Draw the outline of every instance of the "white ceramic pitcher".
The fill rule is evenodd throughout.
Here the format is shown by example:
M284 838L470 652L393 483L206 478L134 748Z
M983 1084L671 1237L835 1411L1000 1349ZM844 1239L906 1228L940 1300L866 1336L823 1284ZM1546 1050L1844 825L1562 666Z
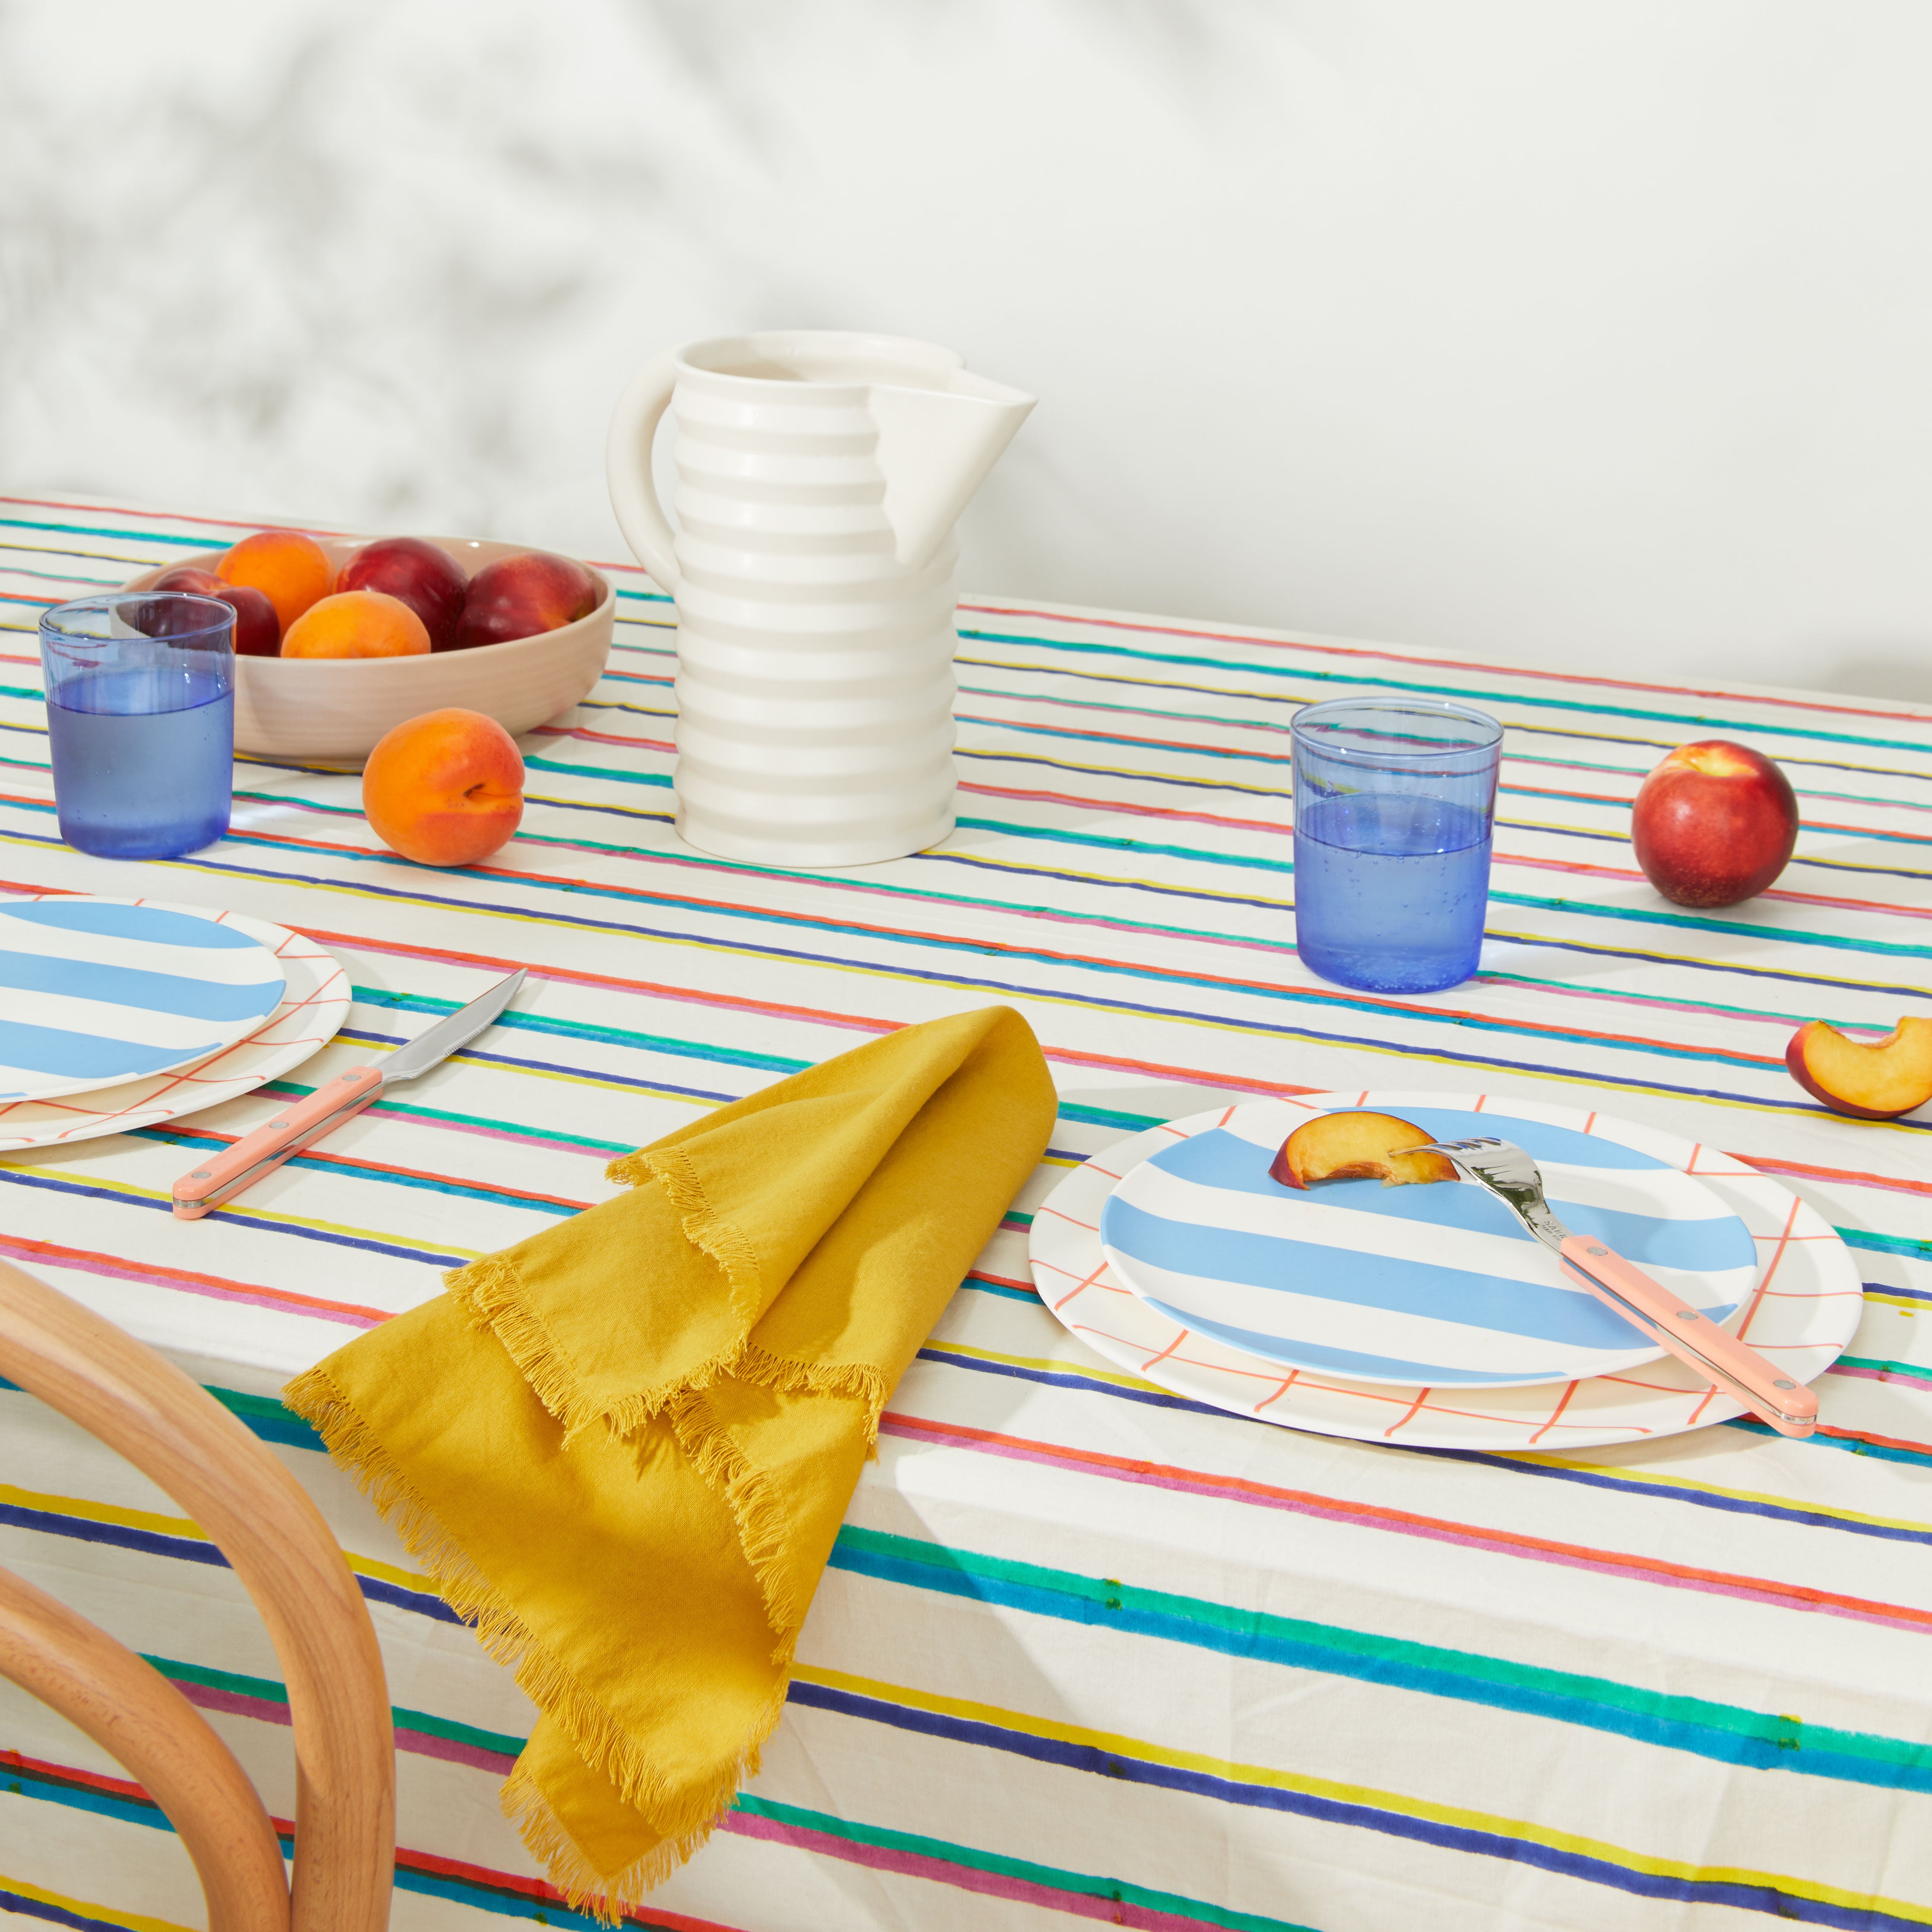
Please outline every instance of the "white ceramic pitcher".
M956 352L909 339L833 332L785 332L707 340L670 352L641 370L620 402L609 430L607 470L614 510L630 547L660 586L674 594L677 616L676 820L682 836L702 850L735 860L800 867L850 866L901 856L934 845L952 829L956 519L1033 406L1034 399L967 373ZM652 436L667 406L676 410L676 536L659 502L650 473Z

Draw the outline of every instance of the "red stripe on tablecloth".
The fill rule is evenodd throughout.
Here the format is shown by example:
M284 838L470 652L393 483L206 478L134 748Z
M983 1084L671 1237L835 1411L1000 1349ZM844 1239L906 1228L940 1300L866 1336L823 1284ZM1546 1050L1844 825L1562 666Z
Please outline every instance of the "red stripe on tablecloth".
M1628 1578L1744 1598L1788 1609L1832 1615L1932 1634L1932 1612L1783 1582L1670 1562L1663 1559L1601 1550L1264 1484L1250 1479L1155 1463L888 1412L880 1419L882 1432L1062 1468L1072 1472L1286 1510L1369 1529L1378 1529Z
M21 1237L0 1234L0 1250L107 1277L152 1282L275 1309L280 1311L373 1324L389 1319L389 1312L152 1263L137 1263L116 1256Z
M1660 693L1666 695L1824 712L1901 722L1932 723L1932 715L1821 702L1814 698L1747 694L1731 689L1708 689L1604 676L1598 674L1570 674L1513 664L1484 664L1449 658L1412 655L1384 648L1314 643L1198 627L1156 624L1084 613L1075 616L1028 607L1003 606L962 598L958 608L1000 616L1017 616L1148 634L1199 638L1277 650L1389 662L1425 669L1467 671L1490 678L1518 678Z

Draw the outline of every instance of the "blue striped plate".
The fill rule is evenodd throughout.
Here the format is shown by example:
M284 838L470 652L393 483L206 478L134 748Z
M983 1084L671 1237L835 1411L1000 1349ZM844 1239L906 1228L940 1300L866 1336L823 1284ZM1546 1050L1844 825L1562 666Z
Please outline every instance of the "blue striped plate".
M269 950L210 912L120 900L68 896L0 900L0 1102L38 1100L99 1088L188 1066L244 1038L270 1019L284 997L285 970Z
M1100 1217L1100 1241L1114 1272L1136 1295L1186 1327L1276 1364L1368 1382L1496 1387L1577 1379L1627 1369L1660 1357L1657 1346L1585 1290L1565 1282L1556 1258L1487 1192L1467 1182L1384 1187L1378 1180L1336 1181L1298 1191L1274 1182L1268 1169L1285 1136L1310 1115L1292 1101L1268 1101L1224 1108L1168 1124L1172 1141L1128 1171L1112 1189ZM1390 1108L1441 1140L1490 1132L1515 1142L1538 1160L1552 1210L1575 1231L1601 1239L1717 1322L1733 1316L1755 1282L1757 1258L1751 1234L1708 1188L1663 1160L1622 1142L1510 1113L1507 1100L1483 1098L1478 1108L1406 1105Z

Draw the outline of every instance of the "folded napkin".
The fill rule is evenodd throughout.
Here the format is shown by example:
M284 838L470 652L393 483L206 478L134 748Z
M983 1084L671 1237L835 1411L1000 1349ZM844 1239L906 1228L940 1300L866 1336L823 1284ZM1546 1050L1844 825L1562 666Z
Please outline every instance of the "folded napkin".
M632 1191L447 1276L448 1294L371 1330L292 1383L284 1396L359 1480L414 1555L544 1713L503 1790L504 1808L572 1904L614 1918L704 1842L782 1714L794 1644L891 1390L1042 1151L1056 1108L1052 1081L1027 1022L999 1006L902 1029L718 1110L610 1166Z

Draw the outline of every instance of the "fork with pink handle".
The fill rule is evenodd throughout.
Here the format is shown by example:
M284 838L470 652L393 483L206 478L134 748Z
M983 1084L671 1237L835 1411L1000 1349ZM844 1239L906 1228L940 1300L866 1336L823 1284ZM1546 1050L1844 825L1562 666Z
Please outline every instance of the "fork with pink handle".
M1462 1178L1485 1187L1514 1211L1532 1234L1557 1254L1568 1273L1632 1324L1742 1403L1780 1434L1808 1437L1816 1429L1819 1405L1814 1394L1603 1243L1574 1233L1548 1208L1537 1162L1523 1149L1500 1138L1480 1136L1403 1151L1436 1151L1450 1160Z

